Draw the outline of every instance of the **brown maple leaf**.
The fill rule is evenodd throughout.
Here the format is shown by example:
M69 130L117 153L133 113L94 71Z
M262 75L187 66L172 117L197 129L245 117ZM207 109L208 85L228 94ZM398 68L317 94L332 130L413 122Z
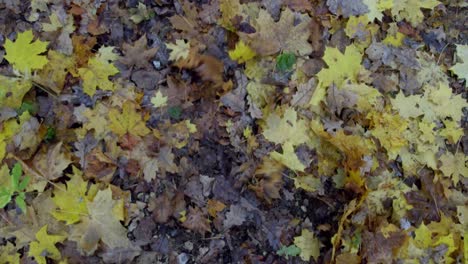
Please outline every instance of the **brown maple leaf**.
M207 232L211 231L209 220L205 217L202 211L198 208L194 207L190 207L189 210L188 216L186 220L182 225L186 228L199 233L203 235Z
M313 50L312 46L307 42L311 32L309 25L311 20L309 16L296 14L288 8L282 12L280 20L276 23L274 20L266 10L260 10L259 15L254 24L256 32L251 34L239 33L240 38L252 48L259 55L272 55L281 51L286 52L291 52L301 56L310 54ZM299 17L300 22L296 24L295 22Z
M159 48L157 47L152 48L148 49L146 47L146 35L143 35L142 37L133 43L133 46L129 44L125 43L122 46L125 56L120 59L120 63L121 62L129 67L134 66L139 69L148 69L152 67L149 61L155 55Z
M434 181L434 175L429 169L422 169L420 173L421 186L421 190L408 192L405 196L409 204L410 204L414 207L408 211L408 219L417 226L423 221L427 224L433 221L440 221L442 213L446 215L451 215L451 209L444 194L444 188L440 181Z
M363 255L369 263L391 263L393 256L393 252L401 246L405 240L405 234L400 231L391 232L386 235L379 231L375 233L364 231L363 236L363 247L362 251Z

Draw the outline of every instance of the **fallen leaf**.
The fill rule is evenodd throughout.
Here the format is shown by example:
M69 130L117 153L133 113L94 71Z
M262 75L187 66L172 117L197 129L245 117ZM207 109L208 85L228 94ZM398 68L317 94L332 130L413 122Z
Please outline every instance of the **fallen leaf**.
M458 79L463 79L468 80L468 45L456 45L457 56L463 61L458 63L457 63L449 69L453 72L454 73L460 78Z
M46 153L41 153L37 154L34 158L33 163L38 172L42 174L46 178L50 180L55 180L59 178L63 175L63 171L67 168L72 161L70 159L67 153L62 152L62 147L63 143L61 141L48 149Z
M204 215L200 209L196 207L190 207L189 210L189 214L188 212L187 218L182 224L184 227L193 231L197 232L202 235L203 235L207 232L211 232L209 221Z
M16 41L14 42L8 39L6 39L4 46L6 53L4 57L15 69L25 74L29 74L33 70L42 69L48 62L47 57L41 54L47 51L48 42L43 42L39 40L33 41L33 34L32 30L29 30L18 34Z
M153 58L158 50L158 47L154 47L149 49L146 48L147 44L146 34L141 37L141 38L134 42L133 46L126 43L122 45L124 56L118 60L129 67L135 66L138 69L150 69L152 66L149 61Z
M317 261L319 256L320 256L320 250L321 244L319 240L315 237L314 233L306 229L302 229L301 235L294 238L294 245L298 247L301 251L300 256L303 261L309 261L311 257L316 261Z
M29 251L28 255L34 258L37 263L42 264L47 264L46 257L55 260L61 260L61 256L60 252L55 245L56 243L63 242L66 238L66 236L58 235L51 235L47 234L47 225L44 225L36 234L36 241L31 242L29 247Z
M87 67L79 68L77 73L83 78L83 88L84 92L90 96L92 96L96 93L96 89L99 88L103 90L108 90L113 91L115 88L113 83L108 78L120 72L112 63L118 56L112 54L113 47L101 47L95 57L89 59L88 62Z
M310 35L310 31L308 25L310 21L310 17L303 15L296 14L288 8L282 12L279 22L275 22L268 12L266 10L260 9L258 17L255 21L254 25L256 32L251 34L239 33L241 39L257 53L262 56L272 55L281 51L284 52L289 52L299 56L304 56L309 54L313 51L312 47L307 41ZM300 23L295 23L295 18L299 19Z
M175 43L176 44L168 43L166 44L167 48L171 50L169 59L173 61L177 61L183 59L187 59L189 55L190 49L190 43L185 41L182 39L177 39Z
M110 123L109 127L111 131L120 136L122 136L128 133L138 136L144 136L150 133L150 131L147 127L140 114L136 111L136 107L133 103L129 102L125 102L122 108L122 112L116 109L111 109L109 112L109 117Z

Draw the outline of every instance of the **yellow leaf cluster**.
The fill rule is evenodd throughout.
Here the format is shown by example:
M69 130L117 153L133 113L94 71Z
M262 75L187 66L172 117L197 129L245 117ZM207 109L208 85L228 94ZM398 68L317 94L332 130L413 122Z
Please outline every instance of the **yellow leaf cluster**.
M379 139L380 143L387 151L387 153L391 159L395 159L399 152L401 148L407 145L407 140L404 138L403 133L408 126L406 120L397 115L385 112L381 113L375 111L368 114L367 118L371 121L371 128L370 132L375 138Z

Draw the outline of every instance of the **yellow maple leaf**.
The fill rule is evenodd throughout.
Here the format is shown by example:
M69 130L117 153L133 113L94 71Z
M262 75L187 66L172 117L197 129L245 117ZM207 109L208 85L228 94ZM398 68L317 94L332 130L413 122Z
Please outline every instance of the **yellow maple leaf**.
M362 49L366 48L370 44L372 40L372 36L378 31L378 26L375 24L369 24L370 22L367 16L363 15L361 16L351 16L348 21L346 25L345 32L347 36L355 40L355 45Z
M348 79L351 81L356 82L358 74L361 69L361 65L362 55L358 48L353 45L349 45L351 46L346 47L345 52L341 53L337 48L331 47L327 47L324 54L323 59L328 67L321 70L317 75L318 78L321 85L327 87L334 83L340 88L344 81Z
M228 53L231 59L235 60L239 63L243 63L254 58L256 54L255 53L252 49L241 40L239 40L239 41L236 45L234 50L229 51Z
M399 29L397 25L397 23L391 23L389 24L389 28L387 31L387 35L383 41L381 41L385 44L390 45L397 47L401 47L399 46L403 45L403 41L405 37L406 36L398 31Z
M434 143L435 138L435 134L433 129L435 128L435 124L432 122L428 122L422 121L418 123L419 127L419 131L422 133L420 137L423 141L427 141L429 143Z
M442 136L448 139L448 141L452 144L456 143L464 134L464 129L458 125L458 123L454 121L450 120L443 120L443 122L445 126L445 128L441 129L440 134Z
M36 241L32 241L29 246L29 251L28 256L34 257L35 261L39 264L47 264L46 257L55 260L60 260L61 256L60 252L54 244L64 241L66 238L66 236L58 235L51 235L47 234L47 225L44 225L36 234Z
M375 109L379 109L383 105L383 97L381 93L376 89L372 87L365 84L344 83L341 89L353 92L355 94L359 95L356 106L358 110L362 112L366 112Z
M122 136L128 133L139 136L144 136L151 132L147 127L140 114L136 110L136 105L128 101L123 104L122 112L116 109L111 109L109 112L109 117L110 123L109 127L111 131L120 136Z
M426 88L426 94L427 102L420 102L420 107L425 113L433 111L435 113L433 114L443 120L447 117L451 117L455 121L459 121L463 114L463 108L468 107L467 101L463 98L461 94L454 94L448 83L444 83L440 82L438 86L431 86Z
M59 52L52 50L48 52L49 63L40 71L38 75L33 77L34 81L46 87L51 89L58 94L61 92L65 83L65 78L69 72L74 71L75 63L75 59L71 56L67 56Z
M319 85L314 92L310 102L311 106L317 106L325 97L327 89L331 84L335 84L339 89L345 80L348 80L352 82L356 82L359 73L361 69L362 54L356 46L352 45L346 47L344 55L337 48L331 47L326 47L323 59L329 68L323 68L317 75L319 81Z
M163 95L160 90L159 92L156 92L155 96L151 98L151 102L155 108L161 107L166 105L167 103L168 97Z
M427 248L431 246L432 244L432 233L430 229L423 223L421 223L421 225L415 230L415 234L414 241L415 245L420 248Z
M173 61L177 61L183 59L187 59L189 55L190 51L190 43L186 42L182 39L177 39L175 44L169 43L166 44L167 48L171 50L169 60Z
M393 108L397 110L401 116L407 119L411 117L412 118L414 118L422 115L423 111L418 106L421 101L421 96L415 95L405 96L401 90L396 96L395 99L390 99L392 103Z
M415 27L424 20L424 15L420 8L428 9L432 9L441 3L436 0L393 0L394 2L392 9L392 15L396 17L399 21L405 19L409 22Z
M294 183L296 188L300 188L306 191L310 192L314 192L321 188L322 184L320 178L317 178L312 175L309 175L305 176L298 176L294 178Z
M218 22L220 25L231 31L235 31L235 28L232 23L234 17L238 14L241 9L241 5L239 1L240 0L221 0L219 4L219 8L222 14Z
M264 126L264 130L263 134L266 139L272 142L279 144L283 144L287 142L294 146L307 142L309 138L307 125L305 120L297 117L297 112L292 108L287 108L284 112L283 117L281 117L276 113L270 114L266 120L266 125Z
M460 62L451 67L450 70L454 73L460 78L458 79L464 79L468 82L468 45L456 45L457 56L463 61L461 62Z
M46 52L47 48L48 42L43 42L39 40L33 42L33 34L31 29L22 33L19 33L15 42L13 42L8 39L6 39L4 46L6 53L4 57L15 69L22 73L29 73L33 70L38 69L42 69L48 62L47 58L43 55L38 55Z
M2 262L2 263L15 264L20 264L20 256L21 256L17 251L16 247L12 244L8 242L6 242L6 245L2 245L2 246L0 249L0 258Z
M376 18L380 21L382 21L383 14L381 13L384 11L391 8L393 5L393 0L362 0L363 3L368 6L369 12L366 14L368 18L372 23Z
M20 108L23 98L28 91L32 88L32 82L23 78L19 78L7 77L0 74L0 107Z
M97 189L93 184L88 192L88 183L82 179L82 173L80 170L73 166L73 174L68 176L71 178L67 183L67 185L63 184L57 184L54 189L54 196L52 199L57 207L57 210L50 213L58 220L65 221L67 225L73 224L79 221L82 217L86 217L88 214L87 203L92 201Z
M85 93L91 96L95 94L97 88L104 90L114 90L114 85L108 78L118 73L119 71L111 62L117 58L117 55L112 53L112 47L101 47L99 50L98 55L88 60L88 64L86 68L79 68L78 71L83 80L83 89Z
M271 103L272 103L272 97L276 90L275 86L267 84L264 84L259 81L252 81L247 84L246 89L248 93L248 101L250 105L250 109L258 109L259 114L254 117L259 118L264 114L260 110Z
M444 174L445 176L450 177L455 185L460 181L460 176L464 177L468 177L468 169L466 164L468 160L468 157L462 153L458 152L455 154L447 153L443 154L440 158L441 164L440 169Z
M295 152L294 153L294 148L289 141L288 143L283 144L283 153L279 153L275 151L270 154L273 159L281 163L290 169L295 171L299 171L303 172L304 171L306 167L298 158Z
M311 257L315 260L317 260L320 254L320 250L321 244L319 240L315 237L314 233L313 233L306 229L303 229L300 236L295 237L294 239L294 243L297 247L301 249L301 251L300 256L303 261L309 261Z
M108 132L108 125L109 121L106 118L109 112L109 108L102 103L98 102L93 109L86 108L82 113L82 118L80 115L81 120L78 120L83 123L83 128L75 131L81 138L85 136L87 132L93 130L96 139L101 139L105 137Z
M0 128L0 160L1 162L4 158L6 154L6 148L7 144L11 138L19 132L26 121L28 121L31 117L28 111L26 111L18 118L19 122L14 118L3 122L1 127Z

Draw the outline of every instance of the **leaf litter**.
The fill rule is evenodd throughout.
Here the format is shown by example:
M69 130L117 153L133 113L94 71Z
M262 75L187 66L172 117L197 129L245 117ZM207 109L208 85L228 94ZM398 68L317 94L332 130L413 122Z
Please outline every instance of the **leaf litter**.
M0 258L2 263L383 263L467 263L467 186L466 85L468 74L466 5L463 1L411 0L316 0L235 1L225 0L190 1L8 1L0 2L0 163Z

